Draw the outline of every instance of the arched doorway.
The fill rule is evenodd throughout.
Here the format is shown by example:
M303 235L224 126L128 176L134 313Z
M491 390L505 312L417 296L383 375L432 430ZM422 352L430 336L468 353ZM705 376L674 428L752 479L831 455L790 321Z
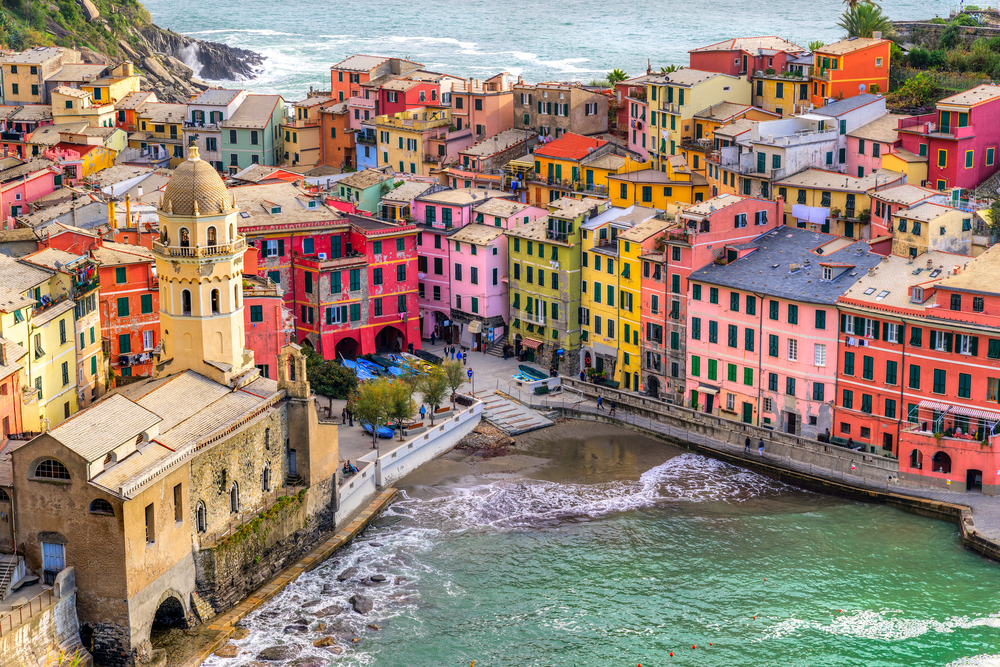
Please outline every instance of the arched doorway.
M982 492L982 470L968 469L966 479L966 490L969 491Z
M922 453L917 449L913 449L910 454L910 467L916 469L922 469Z
M178 598L168 594L161 602L154 615L152 627L154 631L172 628L186 628L188 625L185 612L182 604Z
M342 358L350 360L356 359L359 345L356 339L349 337L339 340L335 347L335 358L339 359Z
M951 472L951 461L950 457L947 453L938 451L932 458L932 472L942 473L947 474Z
M376 348L378 352L397 352L406 350L406 342L404 333L394 326L390 325L386 325L376 334L375 339Z
M659 383L658 379L654 376L650 375L647 379L647 391L648 395L654 398L658 398L659 394Z

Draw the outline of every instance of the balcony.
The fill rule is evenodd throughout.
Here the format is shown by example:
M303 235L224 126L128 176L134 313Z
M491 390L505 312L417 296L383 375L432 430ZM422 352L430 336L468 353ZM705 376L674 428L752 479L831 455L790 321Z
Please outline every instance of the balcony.
M246 249L246 240L241 238L232 243L207 246L168 246L157 241L153 241L153 252L168 257L177 257L200 258L227 255L240 253Z
M438 164L445 159L446 156L442 156L430 154L424 154L422 161L428 164Z
M546 317L547 316L532 312L520 310L514 311L515 315L515 318L520 319L526 322L538 325L545 326L546 324Z
M86 282L80 281L74 281L73 288L74 298L84 295L100 287L99 279L96 275L91 280Z
M201 121L184 121L183 126L184 129L214 130L219 130L221 123L213 123Z
M355 134L355 140L357 144L368 145L374 146L376 143L376 137L374 133L365 133L360 131Z

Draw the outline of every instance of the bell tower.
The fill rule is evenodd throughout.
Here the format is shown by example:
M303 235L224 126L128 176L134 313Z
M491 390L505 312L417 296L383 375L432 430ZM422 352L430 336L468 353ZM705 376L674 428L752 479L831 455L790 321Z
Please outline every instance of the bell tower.
M156 377L190 369L224 384L235 386L251 381L257 376L253 352L245 349L242 283L243 256L246 249L245 239L237 234L238 212L221 179L212 166L200 159L196 146L190 146L187 160L178 166L164 191L159 209L160 238L153 246L160 292L161 345L157 349Z

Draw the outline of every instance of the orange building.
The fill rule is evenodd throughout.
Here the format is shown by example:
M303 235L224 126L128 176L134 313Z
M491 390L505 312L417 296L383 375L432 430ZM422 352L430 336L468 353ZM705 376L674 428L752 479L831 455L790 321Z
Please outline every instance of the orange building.
M349 110L347 101L326 107L319 112L321 124L321 147L319 164L340 169L347 167L353 167L357 164L355 155L356 149L355 132L350 126Z
M830 99L845 99L865 92L874 93L888 91L891 41L879 38L850 38L829 44L813 52L814 66L811 76L812 82L811 100L817 107L825 105Z

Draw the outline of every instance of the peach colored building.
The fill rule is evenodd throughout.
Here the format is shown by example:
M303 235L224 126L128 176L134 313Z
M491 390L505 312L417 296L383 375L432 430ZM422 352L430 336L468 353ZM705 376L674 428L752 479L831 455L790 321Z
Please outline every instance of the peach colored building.
M472 129L474 141L478 142L513 127L514 94L509 73L503 72L485 80L472 79L452 84L451 91L452 118L458 128L468 127Z

